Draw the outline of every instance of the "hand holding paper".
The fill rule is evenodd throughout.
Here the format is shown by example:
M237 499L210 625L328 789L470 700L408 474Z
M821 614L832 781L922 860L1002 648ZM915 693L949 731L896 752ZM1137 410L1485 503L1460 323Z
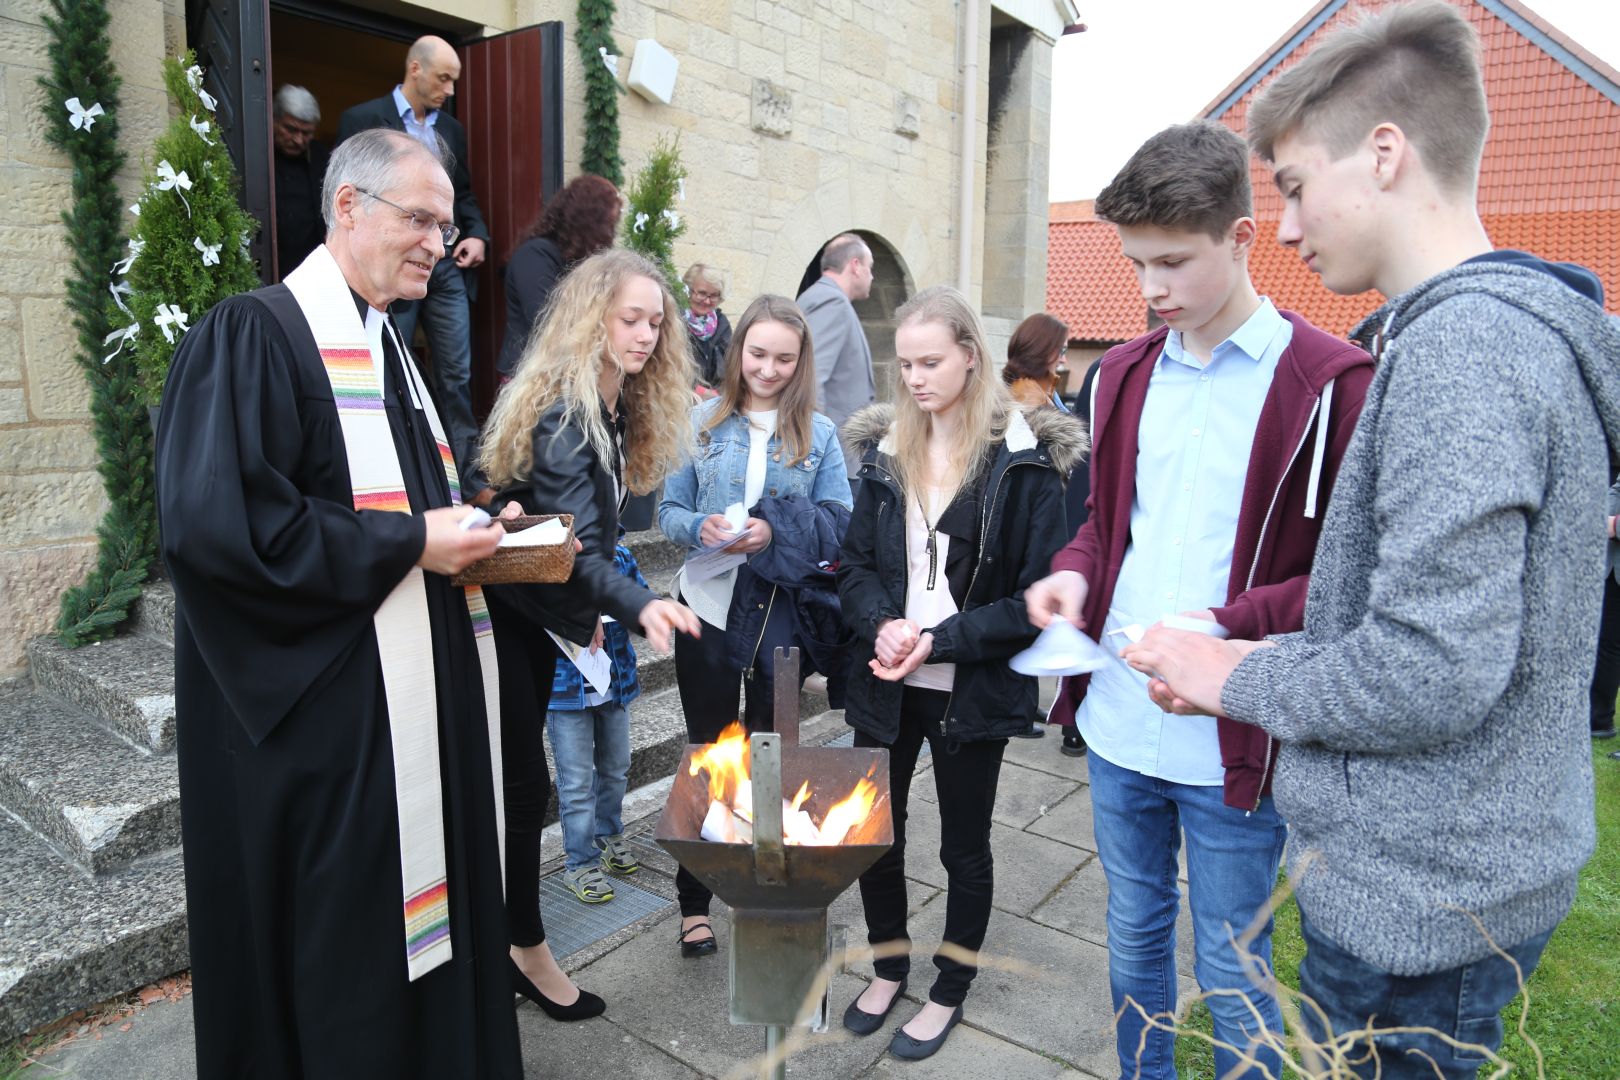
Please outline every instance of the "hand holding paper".
M1107 652L1065 619L1057 618L1049 622L1029 647L1011 658L1009 664L1014 671L1030 676L1052 676L1073 675L1093 672L1107 664L1111 658Z

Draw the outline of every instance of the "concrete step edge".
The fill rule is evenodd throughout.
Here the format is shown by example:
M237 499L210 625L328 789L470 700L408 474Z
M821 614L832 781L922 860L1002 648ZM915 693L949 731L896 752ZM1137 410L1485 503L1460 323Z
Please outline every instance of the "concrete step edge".
M140 858L178 847L180 842L178 773L175 756L143 753L96 723L90 716L51 695L39 692L0 693L0 804L50 842L86 874L106 874Z
M140 747L156 751L170 750L174 743L174 650L145 634L132 634L71 650L51 638L36 638L27 645L31 671L35 684L88 713Z

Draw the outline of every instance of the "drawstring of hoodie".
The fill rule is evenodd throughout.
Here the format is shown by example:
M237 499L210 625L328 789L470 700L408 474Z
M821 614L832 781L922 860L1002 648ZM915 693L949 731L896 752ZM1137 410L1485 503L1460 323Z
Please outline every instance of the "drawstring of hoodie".
M1304 518L1312 519L1316 517L1320 483L1328 437L1329 418L1336 379L1330 379L1324 386L1319 400L1317 428L1304 512Z

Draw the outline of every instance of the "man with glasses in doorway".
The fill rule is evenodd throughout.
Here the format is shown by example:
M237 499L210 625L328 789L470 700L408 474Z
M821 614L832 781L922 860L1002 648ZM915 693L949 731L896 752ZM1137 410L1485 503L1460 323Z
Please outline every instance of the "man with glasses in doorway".
M446 241L450 256L435 264L425 300L396 303L393 315L403 338L409 343L420 317L429 348L437 394L463 490L472 504L485 505L494 494L475 467L478 431L472 408L470 301L476 297L476 280L471 273L485 261L490 235L473 192L467 166L468 144L465 128L442 107L453 94L462 69L454 47L437 36L425 36L414 42L407 54L404 77L391 93L345 110L339 123L338 144L362 130L384 127L403 132L433 151L444 163L454 188L454 220L444 224L453 226L459 239Z

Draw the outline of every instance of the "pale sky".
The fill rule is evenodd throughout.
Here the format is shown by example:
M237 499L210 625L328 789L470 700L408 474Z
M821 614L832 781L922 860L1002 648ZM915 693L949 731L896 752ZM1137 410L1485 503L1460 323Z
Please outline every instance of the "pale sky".
M1197 0L1080 0L1081 18L1088 31L1060 38L1054 55L1050 193L1052 202L1093 198L1146 138L1163 127L1193 118L1315 5L1315 0L1248 0L1240 5ZM1528 0L1524 5L1612 67L1620 67L1620 4L1610 0Z

